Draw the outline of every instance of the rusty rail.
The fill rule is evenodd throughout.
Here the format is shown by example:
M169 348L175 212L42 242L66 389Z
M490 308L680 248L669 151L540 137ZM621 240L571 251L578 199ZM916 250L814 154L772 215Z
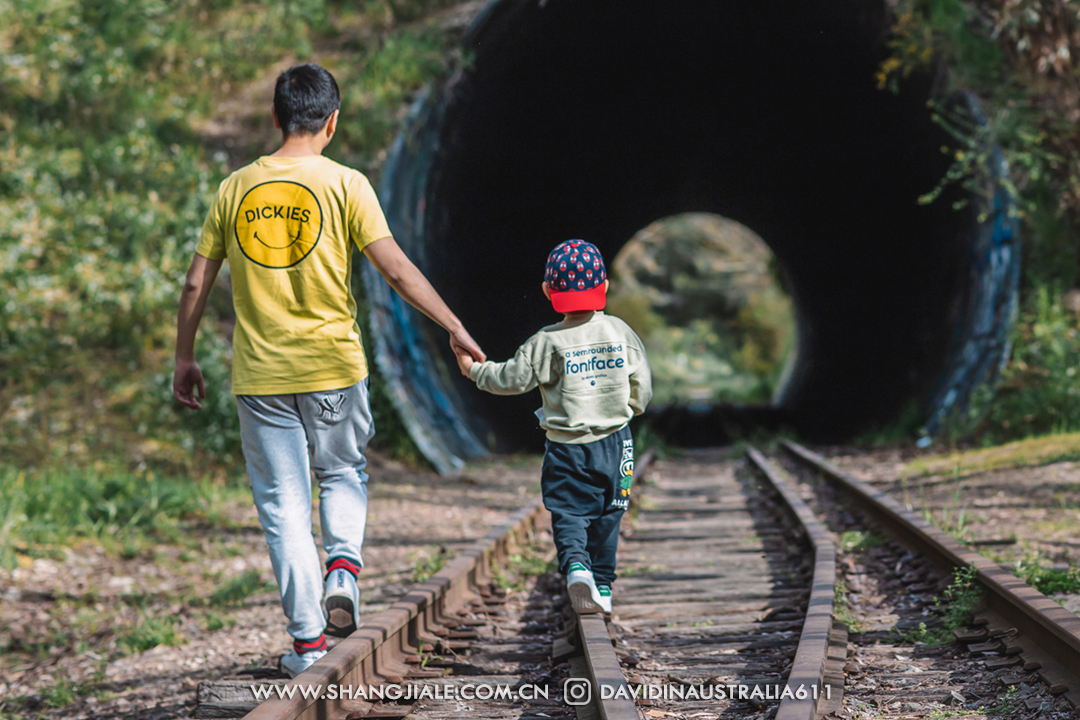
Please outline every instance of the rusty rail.
M1053 695L1063 695L1073 707L1080 707L1080 618L1062 607L1005 570L995 562L967 548L944 532L881 491L850 476L833 463L797 443L785 441L784 446L796 459L814 469L828 482L849 497L854 499L899 540L947 573L970 566L977 569L977 582L982 586L986 610L976 614L975 625L988 627L987 637L999 637L1018 631L1011 639L1025 663L1025 669L1036 670Z
M577 637L580 638L589 680L593 691L593 706L597 709L602 720L639 720L640 716L630 692L613 646L612 640L602 614L577 615ZM656 457L651 448L637 461L634 469L633 486L636 492L644 481L644 476Z
M441 626L459 624L448 616L479 593L479 588L490 583L492 565L505 558L512 544L534 529L546 513L538 499L518 512L505 523L462 552L428 580L410 587L409 592L384 611L364 621L354 633L339 643L324 657L288 684L299 686L351 685L356 687L383 682L398 682L416 671L404 662L408 656L417 654L426 642L438 643ZM265 701L244 717L248 720L324 720L363 710L357 701L345 698L306 698L296 691L292 698L276 698Z
M817 689L803 698L786 697L781 702L774 720L813 720L821 716L827 701L839 702L843 689L843 677L839 676L839 687L831 687L837 677L827 673L830 646L837 632L843 632L846 643L846 632L833 629L833 607L836 584L836 549L827 531L799 495L785 472L771 463L756 448L750 447L747 453L750 460L779 493L805 531L814 549L814 566L807 611L799 642L786 685L794 691L800 687Z
M460 624L451 615L477 596L494 580L492 570L508 557L509 548L537 527L547 514L540 500L534 501L457 556L426 582L416 584L388 609L364 621L354 633L339 643L323 658L288 683L298 688L290 697L288 692L277 693L245 716L246 720L325 720L350 715L361 716L371 709L359 700L341 696L305 697L298 686L341 686L364 687L424 676L425 672L409 665L406 660L419 654L426 643L438 644L445 627ZM595 690L592 704L602 720L639 720L633 700L628 700L627 686L602 615L578 616L577 636L581 639L588 679ZM648 450L635 467L634 482L639 483L655 454ZM613 693L618 696L603 698L599 687L617 688L620 684L625 691Z

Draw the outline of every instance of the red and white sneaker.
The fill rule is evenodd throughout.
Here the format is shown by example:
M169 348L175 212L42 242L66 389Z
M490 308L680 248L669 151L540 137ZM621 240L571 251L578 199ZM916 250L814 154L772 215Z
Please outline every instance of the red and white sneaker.
M330 571L326 577L324 601L327 619L326 633L335 637L347 637L356 630L359 624L360 597L355 577L348 569L338 568Z

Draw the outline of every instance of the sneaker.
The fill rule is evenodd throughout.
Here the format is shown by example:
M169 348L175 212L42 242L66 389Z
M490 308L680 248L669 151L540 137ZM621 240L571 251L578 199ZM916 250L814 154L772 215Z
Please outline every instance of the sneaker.
M337 637L347 637L356 630L359 624L359 592L354 575L343 567L329 571L326 577L324 602L327 618L326 634Z
M610 615L612 612L612 591L610 585L597 585L597 589L599 596L599 603L604 613Z
M568 592L572 607L580 614L589 614L603 611L599 592L595 584L592 572L579 563L574 563L570 566L567 578Z
M327 650L319 650L302 653L297 653L294 648L280 658L279 665L280 670L286 674L291 678L294 678L302 672L308 669L316 662L327 654Z

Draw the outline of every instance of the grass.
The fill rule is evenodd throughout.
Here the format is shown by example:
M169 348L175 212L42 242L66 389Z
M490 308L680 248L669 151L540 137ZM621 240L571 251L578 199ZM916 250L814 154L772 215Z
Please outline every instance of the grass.
M48 708L61 708L73 703L78 696L82 694L83 688L81 684L75 682L66 676L59 676L54 683L45 687L41 694L41 701Z
M851 608L848 596L849 592L846 585L842 579L837 579L834 591L833 615L835 619L842 623L855 632L859 632L862 626L861 622L854 614Z
M143 613L137 625L117 634L117 643L129 653L134 654L144 652L160 645L175 646L183 644L187 640L178 631L176 627L176 619L170 615L152 616L147 613Z
M940 599L935 596L934 601L943 611L940 616L941 624L939 628L928 628L926 623L920 623L918 627L901 634L901 641L912 644L919 643L931 646L940 646L950 644L954 641L953 631L963 629L969 625L973 617L974 609L981 599L982 593L976 581L977 571L974 565L954 570L952 581Z
M516 551L509 554L507 560L502 566L495 568L494 574L496 583L499 587L508 590L520 591L524 589L527 579L557 570L557 562L552 552L541 548L536 544L535 539L530 537L529 541Z
M908 463L901 472L901 477L923 477L953 474L958 477L1000 469L1036 466L1057 462L1080 459L1080 433L1068 433L1042 436L1012 442L999 446L925 457Z
M203 615L203 625L208 632L215 632L219 630L231 627L236 624L236 619L216 613L210 612Z
M883 544L882 538L872 533L855 530L850 530L842 533L840 537L840 544L842 549L849 552L859 551L879 547Z
M986 712L991 715L1001 715L1010 713L1016 711L1019 707L1019 703L1018 690L1016 686L1010 685L1005 695L998 699L997 703Z
M412 582L421 583L426 581L444 567L448 560L448 553L446 548L442 546L432 546L412 554L413 565Z
M1033 561L1018 560L1013 567L1013 573L1034 588L1045 595L1050 596L1056 594L1068 594L1080 592L1080 567L1073 566L1063 569L1050 568L1044 567Z
M95 541L112 554L130 559L138 556L152 542L179 542L185 535L183 521L194 521L220 525L230 523L224 512L227 501L247 494L242 488L187 478L163 478L152 472L69 467L28 470L0 467L0 567L10 569L18 565L20 556L64 558L63 548L83 539Z
M264 580L260 572L254 569L250 569L241 575L232 577L210 595L205 602L212 606L235 606L240 604L249 597L260 592L267 592L272 590L277 586Z
M962 505L963 489L961 483L961 476L958 469L954 473L952 495L942 508L940 514L936 514L928 502L926 496L927 489L925 485L920 487L921 495L921 512L923 519L939 528L961 542L967 542L969 533L967 508ZM906 479L902 478L901 482L905 504L909 507L913 506L908 497L908 490Z

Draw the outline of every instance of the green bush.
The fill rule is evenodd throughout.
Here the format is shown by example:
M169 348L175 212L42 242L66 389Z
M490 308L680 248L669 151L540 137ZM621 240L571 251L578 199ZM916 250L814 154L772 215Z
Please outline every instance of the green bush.
M1080 364L1080 325L1076 316L1064 310L1057 299L1058 293L1041 286L1028 300L1014 331L1012 355L996 385L979 388L969 410L947 424L947 432L954 439L970 437L984 444L998 444L1035 435L1080 430L1080 379L1077 375Z
M226 339L233 312L227 297L215 289L197 344L197 355L207 380L208 398L199 414L179 409L171 395L172 348L178 294L214 190L228 171L265 150L266 132L231 131L232 158L219 149L225 142L207 128L224 120L245 128L266 127L267 97L250 101L259 107L245 107L248 85L266 78L284 58L304 61L321 45L320 59L336 73L344 95L339 135L327 154L376 176L406 104L448 68L447 38L437 26L412 23L419 17L448 4L445 0L373 0L357 8L318 0L267 0L254 6L229 0L198 0L177 4L156 0L16 1L0 4L0 260L0 454L17 466L65 463L112 455L190 473L203 461L232 463L239 460L239 431L228 380L232 352ZM408 442L389 443L410 453ZM384 426L400 433L390 417Z
M928 188L920 202L935 202L944 186L954 183L985 197L992 189L993 147L1001 147L1011 175L999 182L1016 200L1022 225L1023 253L1022 312L1014 335L1012 358L994 392L983 387L963 418L954 418L947 431L952 440L973 438L988 443L1077 428L1080 417L1075 376L1078 355L1077 322L1057 305L1058 292L1075 286L1080 278L1080 172L1080 125L1067 119L1080 112L1080 98L1074 89L1080 55L1080 36L1075 33L1076 0L989 2L985 0L902 0L895 4L890 56L880 65L879 87L903 93L905 77L924 70L936 73L941 91L965 90L978 97L986 123L975 122L966 112L939 100L931 103L932 117L953 136L952 146L941 148L954 162L937 188Z

